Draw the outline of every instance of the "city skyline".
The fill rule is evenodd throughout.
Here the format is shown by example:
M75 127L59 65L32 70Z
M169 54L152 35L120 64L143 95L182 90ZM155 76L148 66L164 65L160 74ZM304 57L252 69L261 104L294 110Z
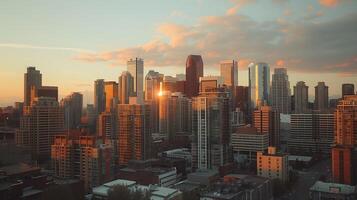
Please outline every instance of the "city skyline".
M191 54L203 55L204 75L219 75L219 62L228 59L239 61L238 85L248 86L248 76L247 65L251 62L267 62L270 66L270 75L276 67L287 67L291 90L298 81L304 81L309 87L309 101L313 100L313 87L323 80L329 88L329 95L333 98L341 96L342 83L352 83L357 85L356 37L357 29L355 25L357 17L354 11L357 7L357 3L352 1L302 1L296 2L279 0L253 1L228 0L219 2L214 0L202 1L193 1L185 0L178 2L166 2L158 1L154 4L121 1L101 3L63 2L54 3L33 1L18 3L14 1L6 1L1 3L2 8L0 21L3 27L0 39L0 106L7 106L23 99L23 75L28 66L34 66L44 74L43 85L58 85L59 100L73 92L82 92L84 104L93 103L93 84L96 79L117 80L121 73L126 70L126 62L131 58L139 57L144 59L144 77L150 69L167 75L184 74L186 57ZM141 20L138 24L137 19L130 11L135 8Z

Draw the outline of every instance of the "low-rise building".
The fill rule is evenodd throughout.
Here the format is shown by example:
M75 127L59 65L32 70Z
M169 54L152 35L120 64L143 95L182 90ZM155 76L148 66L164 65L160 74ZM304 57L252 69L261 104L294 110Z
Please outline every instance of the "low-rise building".
M310 199L313 200L323 200L327 199L332 200L353 200L357 199L357 187L343 184L334 183L330 183L319 181L317 181L310 189Z
M287 154L277 153L275 147L269 147L267 153L262 152L258 152L257 155L257 175L260 176L272 179L278 179L285 183L289 181L289 171L288 156Z

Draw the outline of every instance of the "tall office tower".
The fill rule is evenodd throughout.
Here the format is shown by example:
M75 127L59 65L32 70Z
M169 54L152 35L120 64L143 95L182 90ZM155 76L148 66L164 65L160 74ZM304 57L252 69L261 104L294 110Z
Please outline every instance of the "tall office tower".
M300 81L298 82L297 83L295 87L294 85L294 99L295 103L294 104L295 108L294 113L304 113L308 111L309 110L308 107L308 86L305 85L305 82L301 81Z
M118 83L119 91L119 103L122 104L128 104L129 102L129 98L130 96L134 96L134 79L132 75L128 71L124 71L119 77L119 85Z
M203 64L202 57L199 55L190 55L187 57L186 64L186 76L185 89L185 93L188 98L191 98L199 95L199 78L204 76L203 75Z
M230 150L230 136L231 132L230 113L230 100L225 92L210 92L206 93L202 93L197 97L193 98L192 103L192 118L193 126L192 124L193 139L192 144L193 166L194 168L203 169L217 169L221 166L227 164L230 160L231 151Z
M344 83L346 84L342 84L342 98L346 95L354 95L355 93L354 84L348 83Z
M318 82L318 84L319 85L315 86L315 94L314 109L316 110L320 110L322 111L328 109L329 104L328 87L329 86L326 86L324 82Z
M289 180L289 163L288 156L289 155L276 152L276 148L274 147L268 147L268 152L258 152L257 155L257 175L271 179L278 179L283 183L287 183Z
M109 81L104 83L105 93L105 110L108 112L114 111L119 100L118 99L118 83L117 83L114 81Z
M224 83L226 86L234 88L236 86L238 86L238 62L234 60L226 60L228 61L224 61L220 62L220 76L223 77Z
M141 98L140 95L143 95L143 88L144 74L143 76L144 70L144 63L143 59L139 58L135 58L135 60L133 59L128 60L127 63L127 69L133 77L134 81L133 90L135 95Z
M145 100L155 100L157 97L160 91L160 83L163 81L164 75L159 73L152 70L150 70L145 77Z
M165 91L159 96L159 133L166 139L170 142L175 142L175 137L177 133L190 132L191 114L191 103L189 99L185 97L182 93L173 93Z
M286 68L276 68L274 69L274 73L272 76L271 99L271 103L273 108L277 110L280 113L286 114L290 114L291 110L291 98L290 83L288 79L287 70Z
M310 113L291 114L290 125L290 132L288 142L288 150L291 154L296 155L311 155L309 156L318 155L329 155L331 152L331 148L333 141L334 117L332 113L324 112L314 112Z
M58 102L54 98L44 97L40 97L34 99L31 106L25 106L23 116L20 122L20 128L16 134L16 138L17 144L22 145L29 148L31 152L32 156L34 160L46 160L50 155L50 146L53 142L54 136L58 134L63 133L64 127L64 115L63 111L60 107Z
M56 86L41 86L37 87L33 86L31 88L31 98L32 100L38 97L48 97L55 98L56 101L58 101L58 87ZM30 103L31 105L31 102Z
M277 149L280 145L280 114L270 106L263 106L258 109L254 111L253 122L253 126L258 129L256 130L260 133L268 134L269 136L269 146L277 147Z
M332 150L332 175L334 182L342 183L344 184L355 185L357 182L357 95L353 95L349 96L344 96L343 100L340 101L335 112L335 144Z
M239 108L239 110L243 112L244 120L245 122L249 122L251 120L247 117L249 116L248 113L249 95L248 97L249 91L249 87L245 86L236 86L236 103L235 107L238 108Z
M97 79L94 83L94 104L95 110L97 115L105 111L106 106L105 103L105 84L104 79Z
M59 105L63 108L64 112L65 126L66 130L78 128L81 122L81 121L83 105L83 96L81 93L75 92L62 99Z
M202 92L210 92L215 91L222 86L223 86L224 82L223 77L219 76L204 76L199 78L200 83L199 90L200 94Z
M263 105L269 104L270 76L270 68L268 64L264 63L252 63L248 65L249 75L249 89L250 103L250 107L251 111Z
M27 69L27 73L24 74L24 106L30 106L31 100L31 89L33 86L38 88L38 87L42 86L42 75L38 69L37 71L35 67L28 67Z
M150 147L151 143L150 116L150 105L139 102L130 102L130 104L119 104L117 118L118 116L118 128L117 128L119 140L119 165L127 165L129 160L144 160L149 158L151 149ZM136 97L132 97L131 100Z
M92 136L81 136L81 133L72 133L65 135L57 135L54 140L54 142L51 146L51 160L54 171L54 175L59 178L66 179L71 179L78 178L83 181L86 192L88 191L93 187L97 186L111 179L113 175L112 154L112 149L110 145L104 144L102 140Z
M176 90L177 79L176 77L168 76L164 76L162 84L162 90L165 91L176 92L177 88Z

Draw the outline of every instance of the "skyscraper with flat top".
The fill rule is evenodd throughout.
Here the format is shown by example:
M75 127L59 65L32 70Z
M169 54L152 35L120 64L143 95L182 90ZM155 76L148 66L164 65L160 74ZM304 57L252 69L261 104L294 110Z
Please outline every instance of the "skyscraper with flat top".
M142 104L139 99L138 102L131 102L128 104L119 104L118 107L117 120L118 118L118 125L117 132L118 130L119 148L119 165L127 165L129 160L144 160L150 157L151 132L150 127L150 106L147 104ZM135 97L131 97L130 101Z
M300 81L298 82L297 83L295 87L294 85L294 99L295 103L294 104L295 108L294 113L304 113L308 111L308 86L305 85L305 82L301 81Z
M314 109L316 110L320 110L322 111L328 109L329 103L328 90L328 86L326 86L324 82L318 82L318 84L319 85L315 86L315 94Z
M192 145L193 167L199 169L216 169L230 162L230 157L231 153L230 148L231 127L230 116L230 101L227 92L205 92L207 93L202 93L197 97L193 98L192 103L192 124L193 140Z
M135 95L143 97L143 88L144 74L143 76L144 70L144 63L143 59L139 58L134 58L136 59L131 59L127 61L127 69L130 73L132 76L134 80L133 90Z
M291 98L290 83L288 79L287 70L286 68L276 68L274 69L274 73L272 76L271 99L271 103L273 108L277 110L279 113L288 114L291 112Z
M95 110L97 115L105 111L105 106L106 108L105 101L105 92L104 79L97 79L94 83L94 104Z
M118 86L119 90L119 103L122 104L128 104L129 102L129 98L130 96L134 96L134 79L130 73L131 72L125 71L119 76L119 82Z
M348 83L344 83L346 84L342 84L342 98L346 95L354 95L355 93L354 84Z
M258 129L256 130L260 133L267 134L269 135L269 146L277 147L278 148L280 144L280 116L278 112L271 107L269 106L263 106L258 109L254 111L253 122L253 126Z
M82 115L83 103L83 96L81 93L75 92L62 99L59 105L63 108L65 116L65 128L68 130L77 128L80 124L81 119Z
M252 63L248 65L249 75L249 85L250 105L250 109L253 110L256 108L269 103L270 79L270 68L268 64L266 63Z
M229 87L231 87L233 88L238 85L238 62L234 60L228 60L220 62L220 73L221 77L223 77L224 84Z
M107 112L110 112L115 110L116 106L117 105L119 100L118 99L118 83L117 83L114 81L108 81L106 82L105 83L105 107Z
M30 106L31 100L31 88L33 87L37 88L41 86L42 86L42 75L38 69L37 71L35 67L28 67L27 69L27 73L24 74L24 106Z
M344 96L343 100L340 100L335 111L335 144L332 150L332 175L334 182L342 183L344 184L355 185L357 182L357 95Z
M186 73L185 92L186 96L190 98L197 96L198 96L199 92L199 78L204 76L203 75L203 64L202 57L199 55L190 55L187 57L186 64Z

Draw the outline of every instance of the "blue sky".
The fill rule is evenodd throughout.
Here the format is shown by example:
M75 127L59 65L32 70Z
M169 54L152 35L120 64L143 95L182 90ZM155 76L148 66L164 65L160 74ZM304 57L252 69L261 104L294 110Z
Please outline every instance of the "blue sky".
M306 81L312 94L317 81L325 81L330 87L330 95L339 95L341 84L345 82L357 83L357 11L357 2L350 0L312 0L308 1L276 0L205 0L99 1L89 1L1 0L0 5L0 106L10 105L14 101L21 101L23 97L23 74L28 66L35 66L42 71L44 85L59 85L60 97L75 91L84 93L85 103L92 103L93 81L98 78L116 81L118 76L125 68L125 59L137 56L143 57L145 61L145 71L153 69L169 75L183 73L186 56L195 53L202 54L205 66L205 74L218 74L218 61L228 59L240 59L239 85L247 85L246 64L253 61L264 61L269 63L272 69L277 66L287 67L292 86L299 80Z

